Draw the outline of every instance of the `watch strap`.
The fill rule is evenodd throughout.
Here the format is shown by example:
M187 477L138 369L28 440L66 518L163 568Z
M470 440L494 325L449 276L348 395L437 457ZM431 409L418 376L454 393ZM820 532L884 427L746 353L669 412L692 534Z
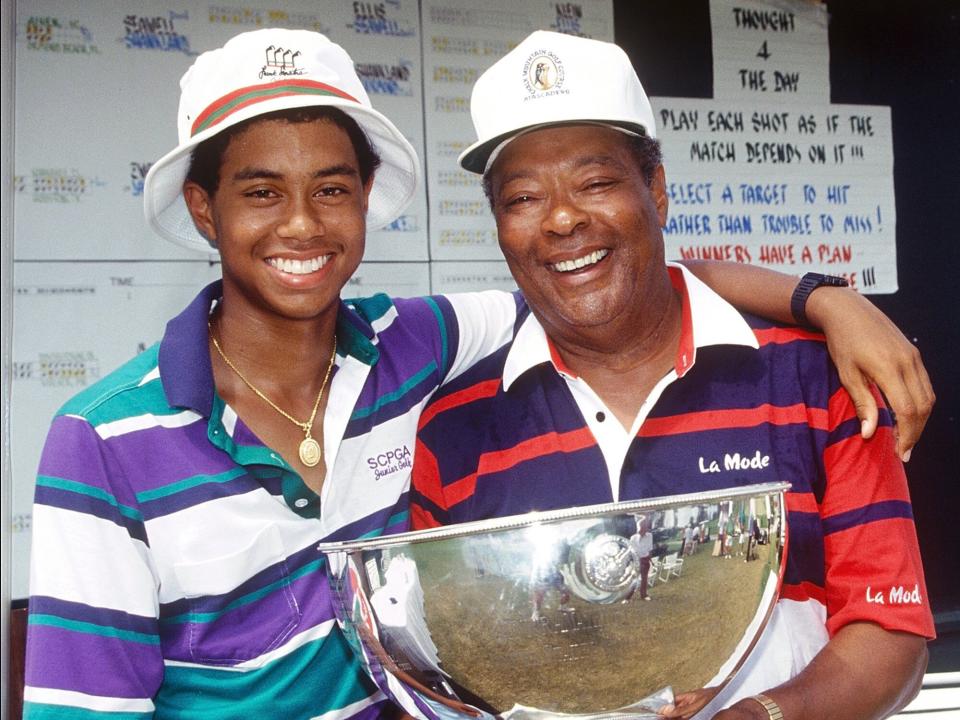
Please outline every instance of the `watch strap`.
M757 694L750 697L750 699L758 703L764 707L767 712L769 720L783 720L784 716L780 707L774 700L763 694Z
M812 272L808 272L802 276L792 294L790 304L791 313L796 323L802 326L808 326L809 322L806 313L806 304L811 293L816 289L823 286L840 287L846 287L850 284L845 278Z

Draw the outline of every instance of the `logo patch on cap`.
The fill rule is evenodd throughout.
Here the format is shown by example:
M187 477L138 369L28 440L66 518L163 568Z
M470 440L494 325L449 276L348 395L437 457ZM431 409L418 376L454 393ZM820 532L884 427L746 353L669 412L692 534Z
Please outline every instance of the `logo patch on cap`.
M295 64L302 52L269 45L265 51L265 63L259 74L259 80L268 77L285 77L303 75L306 71Z
M568 94L568 90L563 90L564 76L563 64L558 56L551 51L539 50L529 56L523 66L523 83L528 95L527 99L559 94Z

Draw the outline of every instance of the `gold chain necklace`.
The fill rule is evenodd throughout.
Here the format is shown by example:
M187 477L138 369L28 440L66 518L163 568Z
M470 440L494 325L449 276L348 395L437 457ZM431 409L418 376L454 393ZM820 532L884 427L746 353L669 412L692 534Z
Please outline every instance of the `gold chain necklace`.
M243 382L252 391L281 415L296 425L305 433L305 437L299 446L299 458L304 465L312 468L318 464L322 455L320 444L311 435L312 427L335 361L337 344L335 335L333 348L323 381L309 418L306 422L299 421L281 408L250 382L225 354L220 345L213 330L212 323L208 319L208 332L213 345L219 355L225 363Z

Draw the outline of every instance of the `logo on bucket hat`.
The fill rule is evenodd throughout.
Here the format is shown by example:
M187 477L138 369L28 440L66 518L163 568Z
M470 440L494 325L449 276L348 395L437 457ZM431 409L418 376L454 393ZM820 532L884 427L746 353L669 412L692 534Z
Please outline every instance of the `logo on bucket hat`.
M554 52L539 50L529 56L523 66L523 78L524 86L531 98L548 94L558 94L562 89L564 78L564 72L563 65L559 57Z
M296 60L301 54L300 50L295 51L271 45L265 49L265 63L259 74L260 79L267 77L304 75L306 71L296 66Z

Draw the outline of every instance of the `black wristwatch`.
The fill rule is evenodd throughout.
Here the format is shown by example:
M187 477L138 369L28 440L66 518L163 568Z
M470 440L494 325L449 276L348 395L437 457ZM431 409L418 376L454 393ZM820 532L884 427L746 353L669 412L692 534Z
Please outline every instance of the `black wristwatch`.
M808 326L809 322L806 315L806 303L811 293L820 286L841 287L846 287L850 284L845 278L812 272L809 272L803 275L793 292L790 305L792 315L797 325Z

